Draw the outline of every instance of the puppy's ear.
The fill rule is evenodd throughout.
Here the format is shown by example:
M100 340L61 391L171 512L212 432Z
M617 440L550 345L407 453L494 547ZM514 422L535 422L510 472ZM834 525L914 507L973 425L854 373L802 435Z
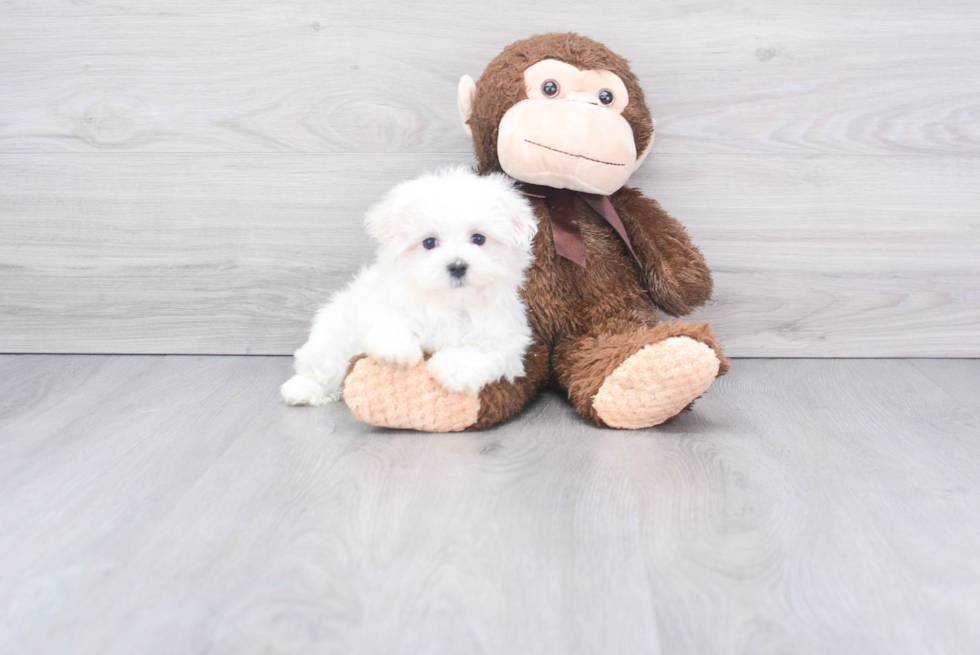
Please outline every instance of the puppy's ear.
M529 250L538 228L537 220L529 201L520 192L516 190L507 178L500 176L499 182L503 188L500 197L500 201L510 221L514 237L514 244L524 250Z
M396 226L402 222L405 206L403 199L403 183L390 190L379 202L369 209L365 218L365 228L370 237L381 245L389 245L396 235Z

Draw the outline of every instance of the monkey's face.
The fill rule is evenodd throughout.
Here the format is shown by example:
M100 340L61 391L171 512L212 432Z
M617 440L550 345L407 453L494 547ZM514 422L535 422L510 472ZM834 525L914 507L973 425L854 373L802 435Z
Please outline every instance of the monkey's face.
M626 85L619 76L609 70L583 70L555 59L545 59L527 68L523 74L526 97L509 108L500 120L496 146L500 167L511 177L525 182L606 195L611 194L623 186L642 160L645 152L638 155L632 127L623 114L630 100ZM461 110L464 103L461 84Z

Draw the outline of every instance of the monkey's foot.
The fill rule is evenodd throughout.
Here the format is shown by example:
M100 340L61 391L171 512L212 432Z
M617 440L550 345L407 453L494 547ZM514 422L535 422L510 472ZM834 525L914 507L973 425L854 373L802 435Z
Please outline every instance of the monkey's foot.
M599 417L606 425L616 428L639 429L658 425L675 416L707 390L719 373L720 361L712 347L691 338L679 336L645 346L624 361L606 377L594 399L593 406Z
M447 392L427 373L425 360L412 368L400 368L381 365L371 358L365 357L355 361L345 380L343 398L353 415L359 420L378 427L416 430L430 432L450 432L461 431L475 424L479 415L480 401L477 395Z

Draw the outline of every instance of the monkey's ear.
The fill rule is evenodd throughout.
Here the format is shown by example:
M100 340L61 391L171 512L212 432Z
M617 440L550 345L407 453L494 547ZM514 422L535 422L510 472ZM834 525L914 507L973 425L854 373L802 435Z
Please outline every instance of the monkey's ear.
M468 123L469 118L471 117L476 88L474 81L469 75L463 75L460 80L458 87L458 108L463 125L464 130L468 136L472 136L472 130Z
M639 154L637 158L636 163L634 167L634 171L638 169L645 159L649 153L654 141L655 135L655 120L651 116L651 120L654 129L651 133L650 139L643 152Z

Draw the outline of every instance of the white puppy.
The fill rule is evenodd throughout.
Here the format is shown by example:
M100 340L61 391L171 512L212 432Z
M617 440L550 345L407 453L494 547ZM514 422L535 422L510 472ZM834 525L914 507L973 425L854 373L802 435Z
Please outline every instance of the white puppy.
M535 217L527 201L504 175L478 176L465 168L442 170L396 186L366 216L367 231L379 244L375 263L362 269L351 283L316 314L309 339L294 355L295 375L281 387L282 398L290 405L319 405L339 399L351 357L364 353L385 365L413 367L423 359L423 352L432 353L426 364L428 373L450 392L476 393L485 385L505 377L509 382L524 374L523 355L532 338L519 292L531 256L531 243L537 229Z

